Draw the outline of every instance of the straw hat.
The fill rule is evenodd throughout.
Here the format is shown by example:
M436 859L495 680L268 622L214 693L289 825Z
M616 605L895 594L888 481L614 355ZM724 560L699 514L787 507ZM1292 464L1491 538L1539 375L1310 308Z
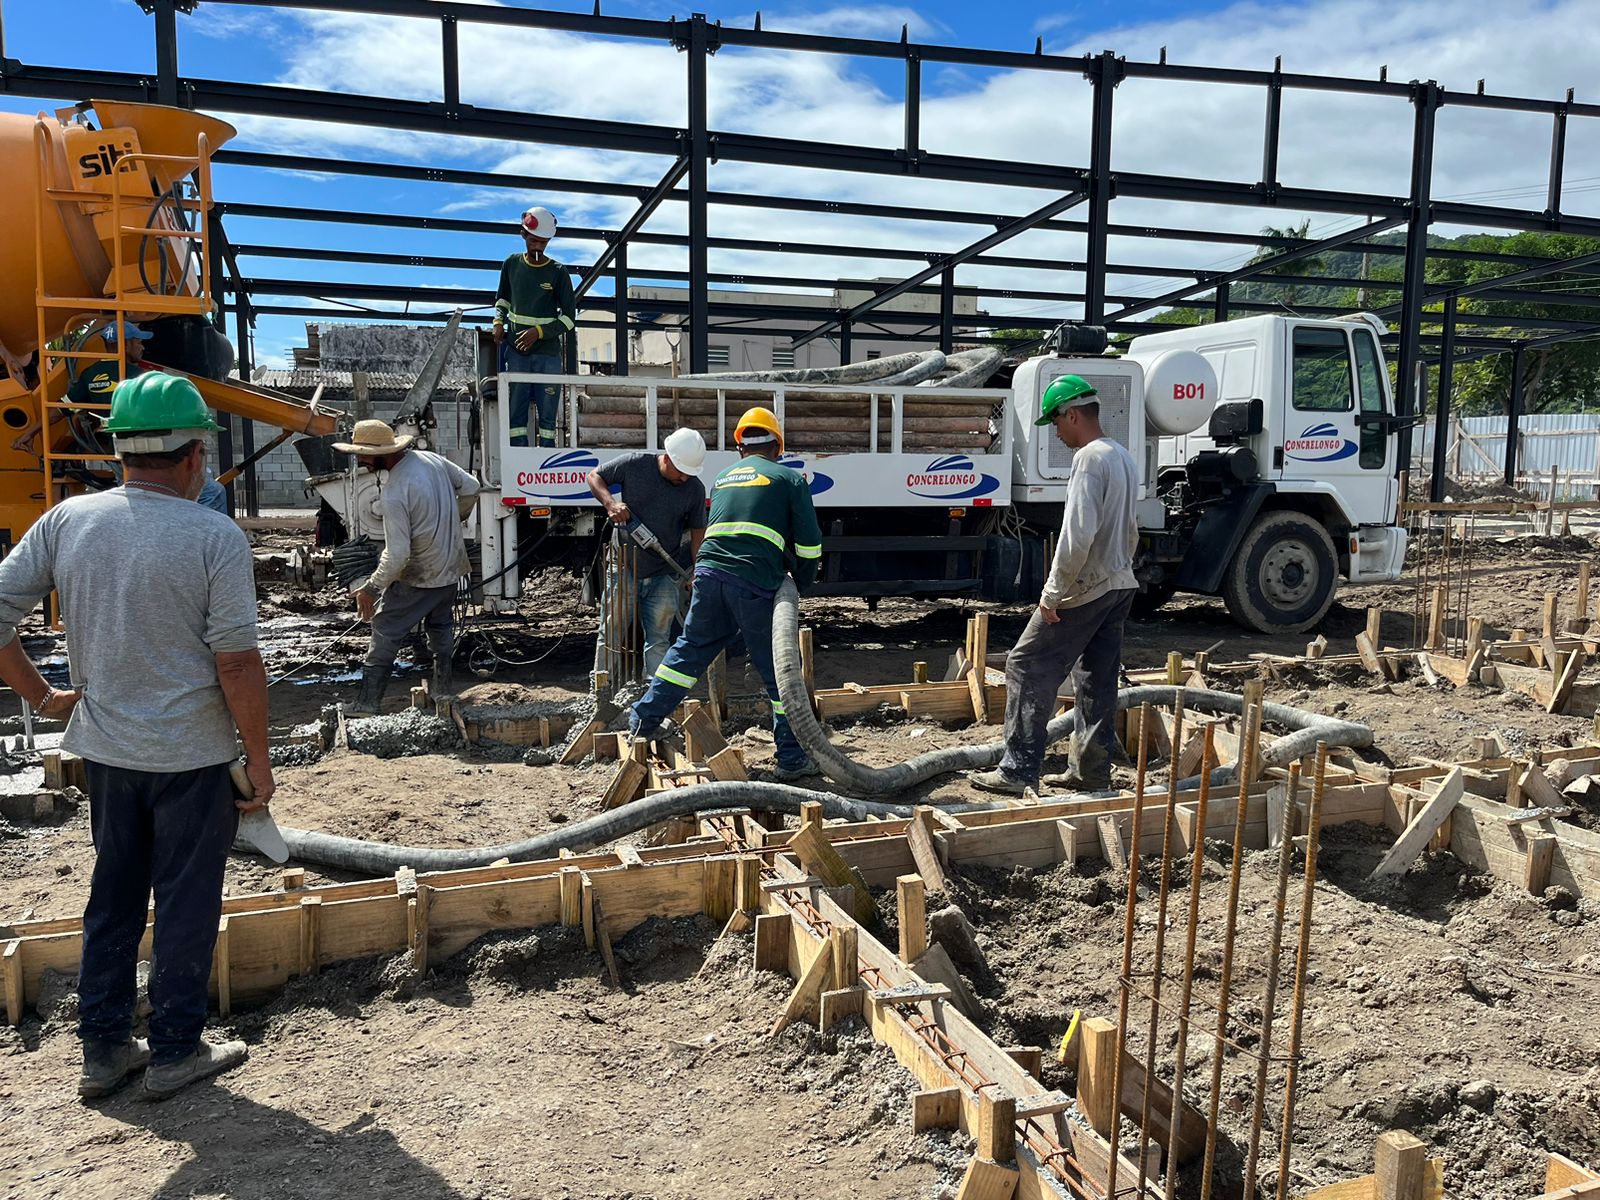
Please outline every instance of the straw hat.
M415 439L413 435L397 436L391 426L381 420L370 419L357 422L353 432L353 441L349 443L333 443L333 449L361 456L380 456L400 451L410 446Z

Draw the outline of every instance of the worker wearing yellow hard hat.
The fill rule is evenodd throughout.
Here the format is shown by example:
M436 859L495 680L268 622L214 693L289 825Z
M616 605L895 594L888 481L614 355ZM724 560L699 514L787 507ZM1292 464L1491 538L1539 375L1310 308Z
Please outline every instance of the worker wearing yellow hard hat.
M777 762L772 778L785 783L817 774L817 769L791 731L778 690L771 651L773 598L787 573L803 589L817 576L822 554L821 533L805 476L777 462L785 446L778 418L768 408L752 407L741 416L734 430L740 461L723 471L711 486L711 504L705 538L695 563L693 596L683 631L651 678L649 690L630 712L630 733L635 740L649 740L671 732L667 715L675 709L708 665L742 634L753 665L761 677L771 703Z

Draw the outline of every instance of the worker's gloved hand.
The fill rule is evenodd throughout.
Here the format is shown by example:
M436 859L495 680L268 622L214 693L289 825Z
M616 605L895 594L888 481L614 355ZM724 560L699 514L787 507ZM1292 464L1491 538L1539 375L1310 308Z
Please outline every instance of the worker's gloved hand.
M624 526L632 519L631 511L625 502L615 501L607 510L609 518L615 525Z
M495 323L492 328L492 334L494 345L499 346L503 344L505 337L505 328L503 324Z
M515 346L520 352L527 353L543 338L543 329L538 326L533 326L519 333L515 340Z
M252 786L253 796L249 799L236 799L236 807L242 812L250 812L265 808L270 801L275 791L275 782L269 760L264 759L259 762L251 759L246 762L246 773Z
M377 605L377 595L366 588L361 588L355 594L356 602L359 616L363 619L370 622L374 617Z
M40 716L53 719L67 719L81 698L81 691L76 689L62 690L51 688L47 692L37 711Z

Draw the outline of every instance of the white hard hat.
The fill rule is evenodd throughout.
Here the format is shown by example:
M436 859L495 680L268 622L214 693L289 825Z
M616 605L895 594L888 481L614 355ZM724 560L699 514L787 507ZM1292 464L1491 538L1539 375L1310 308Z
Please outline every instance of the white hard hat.
M541 207L533 207L523 213L520 221L521 231L542 238L553 238L557 231L557 222L555 217L548 209Z
M685 474L698 476L703 467L706 455L706 444L701 434L689 428L679 428L667 437L663 445L664 450L673 466Z

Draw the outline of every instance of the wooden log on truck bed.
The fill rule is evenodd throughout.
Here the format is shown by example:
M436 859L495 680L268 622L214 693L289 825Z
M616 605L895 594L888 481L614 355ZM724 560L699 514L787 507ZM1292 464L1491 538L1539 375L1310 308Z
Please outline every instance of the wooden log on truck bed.
M972 453L988 453L992 439L989 434L908 433L903 440L903 453L917 453L950 450L965 450ZM863 453L868 452L868 439L864 430L860 435L832 434L803 434L786 438L786 449L794 452ZM644 429L597 429L580 426L578 444L581 449L642 449L646 443ZM888 452L888 438L880 439L879 452ZM715 440L708 437L708 444L715 449ZM732 449L731 433L727 440L727 448Z
M871 426L867 416L840 415L836 416L789 416L784 423L785 434L791 437L803 433L854 433L865 435ZM989 430L988 416L973 419L947 416L906 418L902 427L908 432L980 432L987 437ZM582 412L580 416L580 427L588 429L643 429L645 418L643 413L598 413ZM715 433L714 421L686 417L657 423L663 427L668 424L686 426L704 434ZM889 417L883 414L877 421L881 439L892 429ZM726 424L730 438L737 424L736 417Z
M966 398L936 399L905 399L903 406L906 417L989 417L993 408L991 400ZM865 398L835 397L798 397L789 392L785 398L787 411L792 415L809 416L856 416L866 419L869 413L869 401ZM589 395L580 397L580 411L584 413L643 415L646 403L643 397L633 398ZM718 410L717 401L710 399L678 399L664 395L657 400L657 413L664 415L670 412L682 417L714 418ZM878 410L881 417L892 410L888 397L879 398ZM736 420L740 412L738 406L730 404L725 407L729 415Z

